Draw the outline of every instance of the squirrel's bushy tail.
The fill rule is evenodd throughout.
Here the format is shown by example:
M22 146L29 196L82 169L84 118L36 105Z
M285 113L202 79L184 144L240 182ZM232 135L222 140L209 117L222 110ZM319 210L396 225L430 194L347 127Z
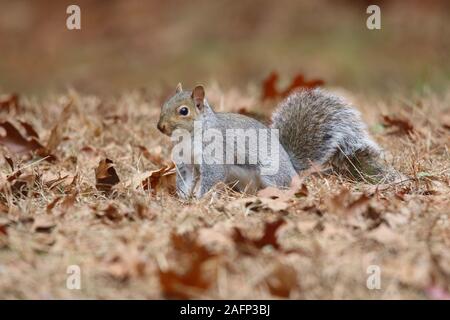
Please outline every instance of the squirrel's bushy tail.
M281 103L272 118L272 128L279 129L279 140L288 153L296 171L301 171L307 169L313 164L323 165L330 163L337 172L347 174L356 179L376 183L382 181L390 181L397 180L400 175L396 170L383 164L380 157L381 149L369 136L365 124L361 119L358 111L352 107L342 98L319 89L304 90L293 93Z
M342 157L337 155L331 159L330 163L332 166L334 171L355 180L361 180L366 182L375 184L382 183L388 183L399 182L408 178L391 166L387 164L381 158L380 154L375 154L366 149L367 150L358 150L352 155L346 157Z

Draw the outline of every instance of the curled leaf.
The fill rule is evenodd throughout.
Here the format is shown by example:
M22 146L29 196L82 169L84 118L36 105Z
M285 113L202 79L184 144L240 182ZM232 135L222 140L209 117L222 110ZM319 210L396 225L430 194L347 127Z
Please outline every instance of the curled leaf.
M43 148L42 144L32 135L25 138L16 127L11 123L6 121L4 122L0 122L0 128L3 130L0 130L0 144L6 146L10 152L19 155L35 151L42 150Z
M109 193L114 185L120 182L119 178L114 167L114 164L112 160L106 158L100 161L98 166L95 171L96 179L96 188L100 191L107 193Z
M9 165L11 170L14 171L14 167L15 168L13 160L9 157L5 155L4 158L5 160L8 164Z
M176 164L172 163L171 164L163 167L159 169L151 171L148 173L144 174L144 177L141 183L144 190L150 190L154 193L163 190L168 190L171 194L174 190L176 172L175 165Z

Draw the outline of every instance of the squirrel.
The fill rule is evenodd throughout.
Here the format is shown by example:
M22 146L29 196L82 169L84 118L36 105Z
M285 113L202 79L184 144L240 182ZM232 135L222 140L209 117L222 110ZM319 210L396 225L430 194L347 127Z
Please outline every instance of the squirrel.
M244 148L233 150L232 163L210 163L206 161L195 163L195 150L188 155L188 161L175 161L177 169L176 186L178 195L184 199L192 197L201 198L218 183L224 183L239 191L253 193L260 189L270 186L281 187L289 187L293 177L315 164L320 166L329 165L337 172L371 183L390 180L401 175L394 169L381 163L381 149L369 135L365 123L361 120L360 113L342 98L321 89L305 89L296 91L282 101L272 115L272 123L270 128L256 120L241 114L220 112L215 112L206 99L204 86L198 85L191 91L183 90L181 84L178 84L174 95L163 104L157 126L162 133L173 137L176 130L183 130L189 134L190 143L194 140L195 123L200 124L202 133L211 128L226 135L229 129L249 130L274 129L278 130L278 157L268 157L263 165L262 161L248 162L249 158L257 153L261 143L247 143ZM262 174L264 167L273 165L276 158L278 171L274 174ZM235 162L240 157L245 158L244 162ZM200 146L206 147L205 143L201 141ZM269 148L277 146L272 143Z

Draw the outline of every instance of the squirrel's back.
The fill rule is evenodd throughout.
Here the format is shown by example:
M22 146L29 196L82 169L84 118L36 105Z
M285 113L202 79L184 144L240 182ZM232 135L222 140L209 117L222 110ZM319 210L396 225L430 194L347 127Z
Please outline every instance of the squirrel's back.
M369 137L366 127L360 116L359 112L348 104L344 99L319 89L303 90L294 93L280 103L272 118L272 127L278 129L280 141L288 153L294 166L297 171L304 170L310 167L312 163L320 165L327 163L338 169L361 169L368 174L380 174L382 170L378 163L375 159L380 155L380 147Z

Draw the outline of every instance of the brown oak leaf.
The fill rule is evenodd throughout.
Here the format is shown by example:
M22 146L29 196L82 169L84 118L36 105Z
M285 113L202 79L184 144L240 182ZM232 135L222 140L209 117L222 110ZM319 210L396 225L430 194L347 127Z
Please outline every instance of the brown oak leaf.
M112 160L106 158L100 161L98 166L95 170L96 182L96 188L100 191L107 193L111 193L112 187L120 182L120 180L114 167L114 164Z
M182 273L170 269L164 271L159 269L159 282L164 295L168 298L183 299L188 299L206 290L212 285L216 268L216 265L208 263L217 255L212 253L205 247L198 243L197 236L192 234L184 235L179 235L172 232L171 239L172 246L177 256L183 256L189 260L187 269Z
M407 119L399 118L386 115L384 115L383 118L383 126L387 127L388 128L393 128L395 129L388 134L410 134L414 132L414 127L411 122Z
M11 153L21 155L27 153L44 149L43 145L37 140L36 136L30 135L24 137L20 131L11 123L8 121L0 122L0 127L4 131L0 130L0 144L6 146ZM29 135L31 133L26 130Z
M159 169L151 171L145 174L143 179L141 183L144 190L150 190L154 193L163 190L168 190L170 194L174 192L176 171L175 164L172 162L171 164L163 167Z
M279 78L279 74L276 72L272 72L263 82L262 89L263 87L262 97L262 101L278 98L282 98L286 97L294 91L298 89L312 89L316 87L324 85L324 80L316 79L308 81L305 80L304 75L300 74L297 74L287 88L283 90L278 90L276 87Z
M237 228L234 229L233 239L238 246L245 252L250 253L253 247L259 249L267 245L270 245L276 249L280 249L281 247L278 241L276 234L278 230L285 222L282 218L273 222L267 222L265 223L263 235L258 239L251 239L243 235L241 231Z

